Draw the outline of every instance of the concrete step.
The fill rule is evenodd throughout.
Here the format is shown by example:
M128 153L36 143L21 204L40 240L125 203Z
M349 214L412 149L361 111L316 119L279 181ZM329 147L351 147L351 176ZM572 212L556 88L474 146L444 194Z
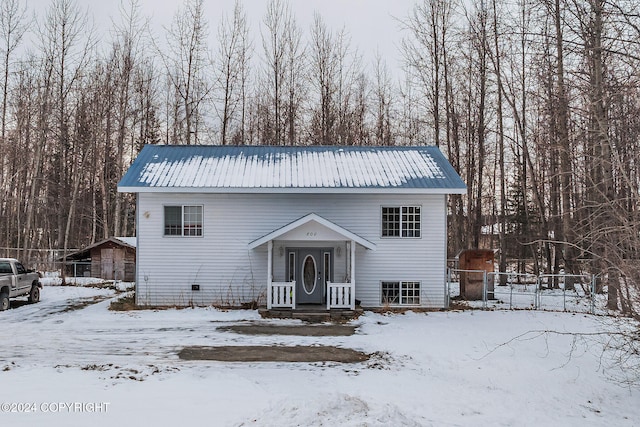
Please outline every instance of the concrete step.
M333 321L348 321L356 318L364 311L361 309L351 310L335 309L331 310L307 309L306 308L293 310L289 309L275 309L267 310L265 307L258 310L262 318L272 318L297 319L311 323L317 323Z

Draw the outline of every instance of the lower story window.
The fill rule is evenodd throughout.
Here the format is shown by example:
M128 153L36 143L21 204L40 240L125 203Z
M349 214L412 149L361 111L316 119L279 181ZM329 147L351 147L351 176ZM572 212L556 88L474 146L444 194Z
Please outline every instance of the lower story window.
M407 281L403 282L396 281L398 282L382 282L382 304L415 305L420 304L420 282Z

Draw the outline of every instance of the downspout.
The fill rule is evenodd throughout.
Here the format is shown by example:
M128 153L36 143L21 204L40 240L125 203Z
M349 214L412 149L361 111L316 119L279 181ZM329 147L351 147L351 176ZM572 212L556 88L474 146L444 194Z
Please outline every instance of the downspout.
M269 311L272 307L272 269L273 247L273 240L268 240L268 254L267 277L267 308Z

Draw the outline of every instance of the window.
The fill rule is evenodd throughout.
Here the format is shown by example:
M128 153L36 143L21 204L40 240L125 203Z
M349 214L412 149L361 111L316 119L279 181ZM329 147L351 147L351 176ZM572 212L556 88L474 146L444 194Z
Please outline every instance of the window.
M420 206L407 206L403 207L382 207L382 237L412 237L416 238L421 236L421 219Z
M9 262L1 261L0 264L0 274L12 274L13 272L11 266Z
M324 252L324 280L325 282L329 282L333 280L332 273L331 275L332 270L331 261L331 252Z
M185 236L202 236L202 206L183 206L183 228Z
M420 304L420 282L382 282L382 298L381 300L382 304L399 305L416 305Z
M401 304L420 304L420 282L401 282Z
M382 304L399 304L400 294L400 282L382 282Z
M203 210L203 206L164 206L164 236L202 236Z
M400 207L382 207L382 236L385 237L396 236L400 236Z
M288 255L289 259L288 270L288 281L291 282L295 281L295 252L291 251Z
M27 272L25 268L24 268L22 264L18 263L16 263L15 266L17 274L26 274Z

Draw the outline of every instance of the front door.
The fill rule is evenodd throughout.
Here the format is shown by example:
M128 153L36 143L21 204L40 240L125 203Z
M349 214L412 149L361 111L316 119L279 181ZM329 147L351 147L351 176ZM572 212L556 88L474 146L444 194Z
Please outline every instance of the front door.
M114 249L107 248L103 248L101 251L101 278L107 280L114 280L113 273L114 253Z
M332 262L333 252L332 248L325 249L319 248L301 248L297 249L288 249L288 279L296 281L296 304L321 304L325 302L326 288L326 282L332 280L333 271L332 266Z

